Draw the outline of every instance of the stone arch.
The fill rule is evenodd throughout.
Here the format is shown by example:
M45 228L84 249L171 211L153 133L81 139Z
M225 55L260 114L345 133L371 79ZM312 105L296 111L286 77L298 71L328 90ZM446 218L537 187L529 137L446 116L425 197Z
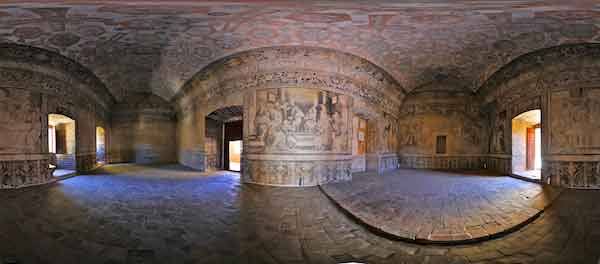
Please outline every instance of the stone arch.
M107 121L110 114L109 109L115 101L102 82L88 69L76 62L57 53L39 48L3 42L0 46L0 80L7 96L0 98L1 113L0 124L12 124L6 139L0 143L0 165L4 170L1 188L13 188L46 183L53 180L49 172L48 137L48 113L57 113L69 116L77 122L76 132L77 136L77 171L85 171L93 168L95 163L94 140L96 120ZM27 140L32 144L23 144L13 137L27 132ZM18 168L9 164L20 164Z
M212 110L240 100L244 106L244 144L249 144L248 153L243 159L247 162L242 175L243 181L263 184L293 186L314 185L331 181L349 179L351 156L348 150L348 135L353 132L349 122L352 107L365 107L381 121L397 117L405 93L404 88L385 71L367 60L354 55L330 49L304 46L274 46L244 51L220 59L208 65L188 80L174 99L177 110L180 134L186 135L179 147L181 164L202 169L204 139L190 132L203 130L202 118ZM271 120L267 122L285 124L286 128L273 128L292 132L280 132L282 140L273 139L275 146L255 140L263 136L257 134L256 124L268 110ZM395 166L397 158L393 149L387 147L382 139L378 144L375 169L380 171ZM317 121L332 127L338 137L343 134L345 142L332 141L331 136L316 139L308 135ZM289 108L287 112L283 110L263 109L268 107ZM291 150L303 154L292 157ZM320 131L324 135L333 131Z
M478 100L483 102L483 108L490 114L490 138L495 140L490 140L489 154L494 155L493 167L510 174L511 169L510 162L511 158L510 123L513 117L528 110L541 109L542 113L541 128L544 132L542 136L542 150L543 155L542 182L574 188L600 188L600 171L595 170L600 162L600 153L594 150L600 143L600 139L591 132L597 130L595 116L600 115L600 103L597 99L600 95L600 44L591 43L564 45L543 49L522 55L501 68L488 79L477 92ZM500 142L505 146L499 146Z

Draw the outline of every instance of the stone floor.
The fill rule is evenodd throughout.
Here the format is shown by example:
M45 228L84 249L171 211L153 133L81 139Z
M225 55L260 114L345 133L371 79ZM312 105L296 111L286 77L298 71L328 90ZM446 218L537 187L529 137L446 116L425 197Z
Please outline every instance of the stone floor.
M597 263L600 253L600 191L565 190L539 218L521 229L504 237L484 242L460 246L426 246L385 239L366 230L338 210L318 188L288 188L266 187L239 183L239 177L232 173L220 173L209 175L189 171L178 166L148 167L122 165L107 166L95 175L78 176L47 186L0 192L0 262L9 263L303 263L340 263L344 262L385 263Z
M323 191L343 209L375 231L394 238L424 243L463 243L492 238L517 229L539 215L560 193L560 189L524 181L506 176L496 176L473 172L466 173L401 169L379 175L368 173L354 176L352 181L329 184L322 186Z

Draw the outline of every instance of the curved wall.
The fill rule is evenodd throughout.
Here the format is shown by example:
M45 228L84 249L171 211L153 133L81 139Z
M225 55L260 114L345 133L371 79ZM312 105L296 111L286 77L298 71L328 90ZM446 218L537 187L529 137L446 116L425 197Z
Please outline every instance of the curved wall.
M506 173L511 173L511 119L524 112L535 109L542 109L542 182L572 188L600 188L600 136L595 132L599 130L600 102L600 44L579 44L577 45L566 45L542 50L524 55L504 67L487 81L481 89L478 99L483 102L491 117L489 153L491 158L489 165Z
M182 164L199 169L204 169L204 154L203 145L204 117L213 110L232 105L244 105L244 138L242 178L244 182L272 185L291 186L307 186L351 178L352 150L352 136L355 131L351 121L354 115L369 111L373 123L377 124L378 129L374 130L371 163L371 168L378 170L397 167L397 161L395 141L397 129L393 128L404 93L403 88L381 69L365 60L352 55L322 48L291 46L259 49L238 53L215 62L195 75L185 86L175 100L178 107L179 159Z
M75 62L55 53L41 49L12 44L0 44L0 109L0 126L2 137L0 141L0 188L14 188L45 183L54 180L48 167L51 158L48 152L48 113L65 114L76 121L76 161L78 172L92 169L96 165L95 142L96 125L107 125L109 118L109 108L115 102L103 84L91 72Z

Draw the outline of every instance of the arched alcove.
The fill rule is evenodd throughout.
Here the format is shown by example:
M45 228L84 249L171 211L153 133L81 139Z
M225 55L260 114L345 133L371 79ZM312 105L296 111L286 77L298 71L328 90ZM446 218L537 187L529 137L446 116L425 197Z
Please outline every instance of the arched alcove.
M372 135L369 169L380 171L398 167L397 149L394 145L399 107L404 96L404 89L388 74L379 67L360 57L330 49L300 46L281 46L245 51L217 60L199 72L186 83L174 100L178 112L179 160L183 165L203 170L208 155L205 151L206 137L192 131L204 130L205 116L215 110L233 104L243 106L243 152L242 181L252 183L285 186L309 186L323 183L350 179L353 161L354 109L368 109L376 135Z
M6 168L0 178L0 188L16 188L47 183L57 179L51 176L53 171L49 165L54 160L54 155L50 155L49 134L48 125L53 121L52 114L60 114L68 117L77 123L69 130L75 142L67 154L73 167L68 168L74 171L87 171L96 165L95 153L95 122L107 122L110 108L115 101L101 81L90 71L76 62L57 53L39 48L7 43L1 43L0 48L0 81L3 85L0 89L0 126L6 128L0 141L0 167Z

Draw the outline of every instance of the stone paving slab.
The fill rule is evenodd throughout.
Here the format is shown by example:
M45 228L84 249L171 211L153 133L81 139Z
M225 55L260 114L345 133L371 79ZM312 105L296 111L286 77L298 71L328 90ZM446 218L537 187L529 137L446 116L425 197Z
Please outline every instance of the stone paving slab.
M378 175L374 173L364 173L355 175L352 181L326 184L321 186L322 191L349 215L375 232L389 238L421 243L455 244L476 242L497 237L516 230L537 218L561 192L560 188L524 181L506 176L488 175L484 172L447 172L427 170L414 170L402 169Z

